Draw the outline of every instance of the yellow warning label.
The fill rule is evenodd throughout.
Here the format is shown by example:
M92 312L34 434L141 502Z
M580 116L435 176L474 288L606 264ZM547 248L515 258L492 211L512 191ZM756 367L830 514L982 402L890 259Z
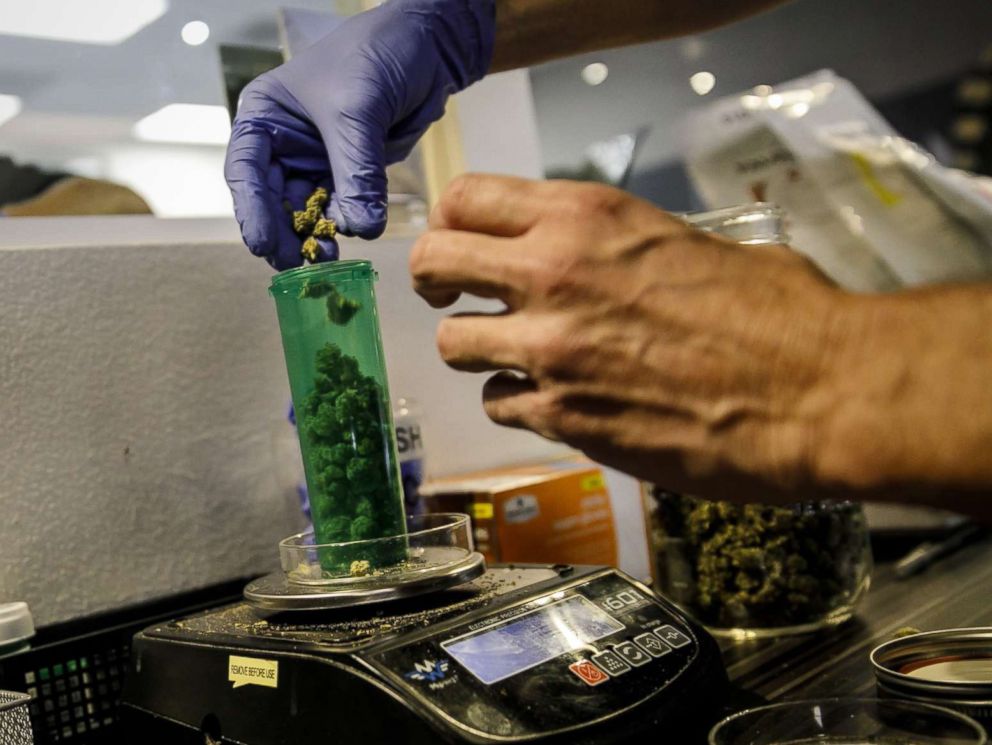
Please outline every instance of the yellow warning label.
M272 688L278 688L278 661L230 655L229 662L228 680L233 683L233 688L238 688L247 685L254 685Z
M492 503L473 503L471 506L472 517L479 520L492 519L494 515L494 507Z
M605 482L603 476L598 473L583 478L581 482L581 489L584 491L598 491L605 488Z
M893 207L903 200L903 196L887 187L878 176L870 160L860 153L851 153L850 156L863 180L873 194L887 207Z

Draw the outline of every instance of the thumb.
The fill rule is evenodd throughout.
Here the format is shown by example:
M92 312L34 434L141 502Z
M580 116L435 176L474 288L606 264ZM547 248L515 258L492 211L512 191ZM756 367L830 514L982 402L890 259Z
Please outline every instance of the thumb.
M385 170L386 128L351 112L340 112L335 118L335 124L331 132L324 134L335 188L327 210L327 216L334 220L342 233L368 239L378 238L385 229L387 216L387 180Z

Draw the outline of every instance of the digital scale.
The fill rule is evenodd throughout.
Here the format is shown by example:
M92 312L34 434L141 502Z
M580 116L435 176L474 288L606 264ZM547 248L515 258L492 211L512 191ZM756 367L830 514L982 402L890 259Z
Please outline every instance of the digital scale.
M472 552L440 573L450 575L447 587L436 571L413 583L389 581L399 589L394 597L366 603L354 591L341 602L328 589L295 583L278 573L249 584L244 593L249 600L150 627L135 637L121 715L132 735L149 744L213 743L228 742L261 745L300 743L616 743L660 737L682 745L700 741L725 700L727 678L713 638L649 588L613 568L534 565L486 567Z

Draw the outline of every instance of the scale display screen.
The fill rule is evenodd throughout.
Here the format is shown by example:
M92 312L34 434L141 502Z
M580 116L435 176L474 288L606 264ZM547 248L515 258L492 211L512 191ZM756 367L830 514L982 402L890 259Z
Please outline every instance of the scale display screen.
M582 596L574 596L538 609L486 630L448 640L441 645L449 655L485 684L492 684L624 629L624 625Z

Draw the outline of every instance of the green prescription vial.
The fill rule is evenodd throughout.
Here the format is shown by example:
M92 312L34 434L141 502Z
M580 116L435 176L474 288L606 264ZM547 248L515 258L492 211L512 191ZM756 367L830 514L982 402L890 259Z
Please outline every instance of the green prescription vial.
M366 573L404 561L403 543L389 540L378 546L373 539L405 534L403 495L374 287L377 275L369 261L339 261L301 267L276 274L269 289L276 303L292 398L295 410L317 544L345 544L320 549L319 556L324 575L331 578Z

